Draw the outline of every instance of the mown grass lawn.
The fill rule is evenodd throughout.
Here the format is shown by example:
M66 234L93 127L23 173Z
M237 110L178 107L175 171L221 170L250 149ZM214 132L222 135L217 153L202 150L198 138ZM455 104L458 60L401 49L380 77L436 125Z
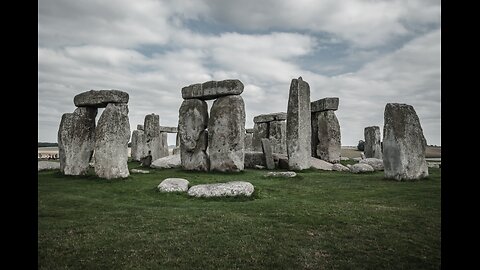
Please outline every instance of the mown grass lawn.
M94 176L76 177L64 177L57 171L38 172L38 257L39 269L439 269L441 258L441 171L430 167L430 178L415 182L399 182L383 179L383 172L360 175L348 173L307 170L292 179L264 178L266 171L252 170L234 174L185 172L178 169L152 170L150 174L133 174L125 180L102 180ZM190 180L190 185L237 180L250 181L256 188L253 198L207 199L190 198L184 194L167 194L158 192L155 187L167 177L180 177ZM130 168L138 167L137 163L129 163Z

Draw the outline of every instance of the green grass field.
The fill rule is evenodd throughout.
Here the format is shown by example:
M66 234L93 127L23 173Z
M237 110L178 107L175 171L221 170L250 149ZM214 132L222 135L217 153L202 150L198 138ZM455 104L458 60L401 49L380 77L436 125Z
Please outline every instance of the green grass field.
M234 174L185 172L177 169L151 170L151 174L134 174L124 180L102 180L94 176L78 177L64 177L57 171L43 171L38 173L38 257L39 269L439 269L441 258L441 170L430 168L430 178L414 182L399 182L383 179L383 172L360 175L348 173L307 170L292 179L264 178L266 171L252 170ZM167 177L180 177L190 180L190 185L237 180L250 181L256 188L253 198L208 199L190 198L185 194L167 194L158 192L155 187ZM130 168L137 167L136 163L129 163Z

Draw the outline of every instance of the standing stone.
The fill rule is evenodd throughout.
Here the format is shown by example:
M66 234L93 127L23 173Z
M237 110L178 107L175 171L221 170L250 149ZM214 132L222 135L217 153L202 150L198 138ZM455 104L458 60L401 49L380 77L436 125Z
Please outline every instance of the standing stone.
M265 160L265 162L267 169L271 170L275 168L275 165L273 157L272 147L269 139L264 138L260 141L262 141L262 147Z
M253 151L262 151L262 147L261 140L263 138L268 138L269 134L269 124L267 123L254 123L254 130L253 134L252 143Z
M287 114L286 134L287 146L287 152L289 160L289 166L291 170L301 170L310 168L311 144L311 116L310 91L309 84L300 77L297 79L292 79L290 87Z
M287 154L286 139L286 121L272 121L270 122L269 123L269 137L272 147L273 154L274 153Z
M145 157L148 153L147 149L146 148L146 142L145 135L143 130L135 130L132 132L131 145L131 156L132 160L140 161L141 158Z
M128 104L121 104L109 103L99 118L95 132L95 162L94 166L96 175L102 178L110 179L115 178L124 178L129 176L129 172L127 164L128 158L128 144L130 137L130 127L128 115Z
M253 133L246 133L245 136L245 151L253 151L253 145L252 147L253 137Z
M137 126L137 130L142 130L143 132L144 128L144 125L138 124Z
M58 131L58 141L60 165L61 172L66 175L81 175L87 173L89 166L90 159L93 153L95 142L95 118L97 114L97 108L81 107L76 109L73 113L67 113L63 114Z
M208 124L208 111L206 102L198 99L189 99L183 101L179 110L178 136L180 141L180 154L182 167L186 170L209 171L209 162L207 152L206 154L208 139L208 134L206 129Z
M393 103L388 103L385 108L384 117L383 146L383 160L385 176L387 178L399 180L417 180L428 176L428 167L425 158L426 142L419 119L412 105Z
M162 146L160 151L160 155L161 157L165 157L169 155L168 142L168 133L166 132L160 132L161 144Z
M146 152L150 151L152 156L152 161L162 157L168 156L168 146L165 152L163 140L160 130L160 125L159 116L153 113L145 116L144 125L144 129L146 144Z
M209 136L208 141L210 160L210 170L224 171L242 171L244 168L244 150L245 122L245 105L243 99L239 94L217 98L212 105L208 127Z
M178 132L177 131L176 138L176 147L180 147L180 137Z
M318 158L317 151L317 146L319 142L318 137L318 120L319 114L322 112L312 112L311 115L311 130L312 134L311 145L311 156L314 157Z
M336 163L340 161L341 145L341 141L340 126L337 118L333 110L327 110L319 113L318 118L318 138L319 142L317 146L317 154L320 159L327 161L331 163Z
M365 127L364 132L365 141L364 148L364 153L366 158L373 158L382 159L381 139L380 132L380 127L376 126Z

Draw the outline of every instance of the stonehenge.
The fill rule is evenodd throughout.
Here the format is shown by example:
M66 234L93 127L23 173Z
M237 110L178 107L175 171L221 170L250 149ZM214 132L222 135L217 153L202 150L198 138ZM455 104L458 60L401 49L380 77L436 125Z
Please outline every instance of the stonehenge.
M253 151L253 144L252 146L253 140L253 136L254 130L253 128L251 129L245 129L245 151Z
M341 141L340 126L334 111L338 109L339 99L340 98L335 97L331 98L325 98L311 102L311 130L312 134L311 147L311 153L313 157L316 157L331 163L338 163L340 159Z
M255 116L253 120L254 124L252 142L252 151L262 151L262 144L261 140L264 138L270 139L272 142L272 152L277 153L286 154L286 124L287 114L284 112L278 112L276 113L264 114Z
M366 158L373 158L382 159L381 138L380 132L380 128L377 126L368 126L370 127L365 127L364 132L365 141L364 146L364 153Z
M151 113L153 114L146 115L144 121L144 125L137 125L137 130L132 131L131 148L131 158L136 161L140 161L150 154L152 157L152 161L169 155L168 148L167 133L176 132L176 127L164 127L160 126L160 120L158 115Z

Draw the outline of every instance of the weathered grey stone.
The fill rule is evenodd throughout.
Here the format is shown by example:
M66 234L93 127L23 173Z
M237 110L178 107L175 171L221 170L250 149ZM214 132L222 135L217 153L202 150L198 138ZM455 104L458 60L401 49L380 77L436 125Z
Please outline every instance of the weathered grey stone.
M144 130L144 126L140 124L137 125L137 130L142 130L143 131Z
M246 133L245 136L245 151L252 151L253 149L252 143L253 141L253 133Z
M249 129L246 128L245 130L247 134L251 133L252 135L254 133L254 129L252 128L247 128Z
M269 139L264 138L260 141L262 141L262 147L265 160L266 168L270 170L275 169L275 165L273 157L272 147Z
M336 163L332 165L332 170L337 171L349 171L351 170L347 167L339 163Z
M320 112L312 112L311 115L311 156L314 157L318 158L317 151L317 146L319 142L318 137L318 119Z
M292 79L290 87L287 114L286 138L287 142L287 150L289 166L291 170L301 170L310 168L310 164L309 159L311 155L311 120L310 97L310 89L308 83L304 81L300 77L297 79Z
M168 142L168 133L166 132L160 132L161 143L162 147L160 153L160 157L165 157L169 155Z
M254 168L257 169L265 169L265 166L257 165L255 165Z
M180 155L180 151L181 153L180 148L181 147L175 147L174 149L173 147L172 154L173 155L178 155L176 154Z
M286 121L273 121L269 123L269 138L271 142L272 148L273 153L287 154L286 139Z
M45 161L38 161L38 171L47 170L61 169L60 168L60 164L59 162Z
M144 121L145 146L147 156L149 153L152 157L152 161L163 157L168 156L168 146L166 143L166 132L164 136L160 131L160 126L159 115L153 114L146 115Z
M339 98L337 97L329 97L321 99L311 102L311 111L314 112L320 112L330 110L334 111L338 109L339 102Z
M362 160L366 158L365 154L363 153L365 152L360 152L360 157Z
M359 161L360 164L367 164L373 167L375 171L380 171L384 170L383 160L382 159L372 158L366 158Z
M180 137L178 132L177 131L176 138L176 147L180 147Z
M209 100L218 98L223 96L234 95L239 95L243 92L244 86L240 80L235 79L233 80L213 81L209 81L201 84L195 84L187 86L182 88L182 99L194 99Z
M325 170L329 171L333 170L333 164L328 162L314 157L310 157L310 164L312 169Z
M238 196L251 196L254 191L254 187L251 183L243 181L234 181L230 182L211 184L207 184L192 186L188 191L188 196L203 197L215 197Z
M146 170L136 169L131 169L130 172L133 173L147 174L151 173L150 172Z
M102 178L110 179L115 178L124 178L129 176L129 172L127 164L128 158L128 144L130 137L130 128L128 116L128 104L119 104L109 103L98 120L95 132L95 162L94 166L96 175Z
M185 179L179 178L167 178L162 181L157 187L160 192L187 192L188 190L189 181Z
M254 117L253 121L255 122L253 123L261 123L266 122L277 121L286 120L287 118L287 113L283 112L275 112L277 113L262 114Z
M104 108L110 103L121 103L126 104L129 100L129 94L125 92L118 90L91 90L79 94L74 97L74 102L75 106L80 107L87 107Z
M152 162L152 155L150 154L146 155L148 156L143 157L140 159L141 165L141 166L146 167L150 167L150 166Z
M364 146L364 153L366 158L373 158L382 159L381 138L380 131L380 127L376 126L365 127L364 132L365 141Z
M244 168L244 147L245 125L245 105L243 99L240 95L234 95L221 97L215 100L212 106L210 116L208 127L209 136L208 141L210 164L210 171L242 171Z
M176 168L181 167L181 161L180 154L176 154L168 156L156 160L151 163L150 167L153 168L161 169L172 168Z
M244 158L244 167L247 168L255 168L256 165L265 166L266 166L263 152L253 151L245 151Z
M189 99L183 101L179 111L178 135L180 139L180 152L182 168L186 170L209 171L209 163L208 156L206 152L208 143L208 134L206 129L208 124L208 111L206 102L198 99Z
M346 161L351 159L347 157L342 157L341 155L340 160L342 161Z
M363 159L361 158L363 157L355 157L351 159L358 162Z
M164 126L160 126L160 132L172 133L176 133L178 132L178 128L176 127L170 127Z
M374 172L374 171L373 167L367 164L363 163L358 163L356 164L355 164L350 167L350 171L353 173L359 173Z
M385 108L384 117L383 146L383 157L385 176L386 178L399 180L417 180L428 176L428 166L425 158L426 142L419 119L412 105L393 103L388 103Z
M337 118L334 111L328 110L319 113L318 118L318 140L319 142L317 146L317 156L321 159L332 163L336 163L340 161L341 145L341 141L340 126Z
M94 150L95 140L95 118L97 114L97 109L95 108L79 107L72 113L67 113L62 116L58 132L58 139L60 167L61 172L66 175L82 175L88 173L89 163Z
M288 156L285 154L275 154L274 152L274 158L276 165L277 168L282 169L287 169L289 168L288 161Z
M132 160L139 161L148 154L148 150L146 147L146 137L143 130L137 130L139 129L132 131L131 144L131 156Z
M254 130L253 137L252 141L253 151L262 151L262 147L261 140L263 138L268 138L269 134L269 124L267 123L255 123L254 126Z
M297 174L295 172L291 171L286 171L288 172L269 172L263 177L272 177L289 178L296 177Z

